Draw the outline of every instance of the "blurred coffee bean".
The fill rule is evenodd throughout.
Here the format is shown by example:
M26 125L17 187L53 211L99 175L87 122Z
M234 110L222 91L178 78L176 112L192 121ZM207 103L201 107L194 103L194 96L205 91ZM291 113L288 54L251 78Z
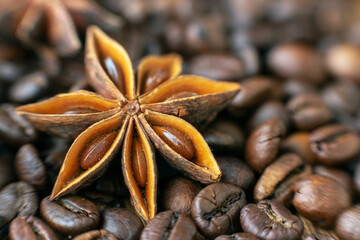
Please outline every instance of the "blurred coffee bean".
M39 218L32 216L28 216L30 217L18 217L13 220L10 225L9 232L9 236L11 240L39 240L37 239L46 240L55 240L59 239L53 230Z
M287 97L292 98L298 95L311 92L315 92L315 87L312 85L308 83L295 80L291 79L290 79L283 83L284 93Z
M220 168L222 173L221 182L225 183L229 183L237 186L241 188L247 193L251 190L255 183L255 175L253 170L245 163L239 159L232 157L216 157L216 159Z
M51 201L48 196L42 200L40 206L40 213L42 218L54 229L64 234L75 235L88 231L97 227L100 218L98 210L94 204L88 200L82 197L75 195L70 195Z
M242 131L239 126L232 121L224 120L215 120L212 124L208 126L202 134L205 140L215 154L226 154L231 153L231 155L235 155L239 153L242 149L244 144L244 135Z
M216 80L223 81L238 81L245 76L245 72L244 65L242 61L236 57L231 55L217 54L203 54L205 55L200 55L194 58L190 63L190 73L196 75L202 76Z
M264 122L272 118L278 118L287 126L289 126L289 116L287 111L283 103L279 101L275 100L271 100L265 102L260 106L257 108L253 115L250 119L248 124L250 129L254 129L255 128Z
M231 42L231 46L235 55L243 62L245 74L247 76L252 76L258 74L260 70L260 57L258 52L256 48L251 44L246 41L242 41L242 40L237 38L238 34L234 34L232 37Z
M311 149L315 154L318 161L324 164L329 165L338 165L344 163L353 158L360 152L360 138L358 134L347 126L339 124L333 124L324 126L313 131L310 135L310 145Z
M37 189L43 189L46 185L46 170L44 164L40 158L39 158L37 149L31 144L26 144L21 147L18 151L15 158L15 170L18 178L22 181L28 182L32 185Z
M254 191L254 200L259 201L265 199L270 199L278 201L286 206L291 206L291 200L293 193L294 185L299 181L312 174L312 170L310 166L305 164L297 155L292 153L288 153L281 156L268 166L266 167L255 186Z
M36 133L34 128L26 119L19 115L15 111L15 107L9 104L0 105L0 138L4 139L8 143L12 145L19 145L27 143L33 141L36 137Z
M272 79L265 77L254 77L241 82L242 86L241 91L235 96L231 102L228 107L230 113L235 116L241 116L248 113L248 109L252 108L261 103L265 100L271 96L272 90Z
M264 170L264 168L272 162L275 158L278 152L280 145L282 139L286 132L286 128L283 122L276 118L274 119L270 119L266 121L253 130L247 140L246 145L245 154L247 163L256 171L260 173Z
M240 188L234 185L222 183L215 183L204 188L198 193L193 202L191 212L193 218L201 233L208 238L214 238L223 234L230 234L239 230L239 213L241 209L246 203L246 197L244 191Z
M219 236L214 240L259 240L261 239L252 234L248 233L234 233L236 234L228 235L223 235Z
M177 177L169 181L165 186L162 193L161 198L162 205L164 210L169 210L178 214L183 213L189 214L191 210L191 205L194 198L198 193L201 189L201 186L196 182L190 179L183 177Z
M28 103L37 99L41 98L46 91L48 87L49 83L47 78L45 74L44 73L40 71L36 71L21 78L12 85L9 90L9 99L14 102L24 104L24 103Z
M307 240L336 240L336 239L328 235L319 233L314 233L316 234L309 234L307 235L302 239Z
M240 218L241 226L244 231L255 235L262 239L276 239L280 240L282 239L287 240L296 239L300 239L303 231L303 224L299 218L291 213L289 210L280 203L276 201L268 200L263 200L256 204L249 204L244 207L241 211Z
M101 230L93 230L79 235L73 238L73 240L117 240L117 238L115 236L115 235L108 231L103 229L99 229Z
M273 48L269 54L267 59L267 63L272 70L279 75L285 78L289 79L295 79L308 82L312 84L318 84L323 82L325 74L321 59L315 49L310 46L303 43L297 42L287 43L279 45Z
M13 83L24 74L24 65L21 63L14 62L8 61L0 61L0 82L8 83Z
M9 161L5 159L0 157L0 189L1 189L7 184L11 182L14 178L14 174L12 166Z
M336 218L343 210L351 206L352 202L349 192L338 182L331 177L320 175L312 175L297 183L294 190L293 204L299 213L321 227L328 227L333 225Z
M300 130L311 130L315 128L325 124L331 121L333 116L331 111L329 107L323 101L320 96L314 93L304 93L306 94L301 94L289 100L287 104L287 108L290 113L291 119L296 128Z
M348 79L352 80L356 83L360 83L360 70L358 66L360 65L360 47L352 44L341 43L334 46L328 50L326 58L326 62L328 69L332 74L338 78L343 79Z
M181 214L175 213L171 211L162 212L157 214L154 218L149 221L144 229L141 234L140 240L159 240L163 239L180 240L192 240L196 234L196 226L193 221L189 215L183 213Z
M114 234L118 239L131 240L136 240L140 238L140 234L144 227L142 222L136 214L129 210L121 208L107 208L103 213L103 221L102 228Z
M30 216L35 214L38 208L38 198L35 189L29 184L25 182L16 182L8 185L3 188L0 192L0 227L2 227L9 222L14 218L18 216Z
M247 26L255 23L255 22L266 14L267 7L269 7L270 3L266 1L258 0L251 1L241 0L227 0L226 3L229 10L229 16L231 20L230 23L234 25L233 27L242 26Z
M305 163L310 164L314 164L316 160L314 154L311 150L310 145L310 136L309 132L295 132L284 139L281 144L281 150L285 152L292 152L297 154Z
M335 228L336 232L342 240L355 240L359 239L360 234L360 230L359 226L360 222L360 205L355 205L355 206L344 211L339 215L336 221Z

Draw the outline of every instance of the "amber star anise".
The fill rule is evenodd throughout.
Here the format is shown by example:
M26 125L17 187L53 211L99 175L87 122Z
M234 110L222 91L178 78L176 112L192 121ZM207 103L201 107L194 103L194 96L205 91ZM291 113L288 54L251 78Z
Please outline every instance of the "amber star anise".
M136 83L130 59L124 48L96 27L89 27L87 35L85 64L90 84L99 94L83 91L58 95L43 102L18 107L18 112L28 118L38 129L64 136L76 137L66 156L51 195L51 200L71 192L97 178L104 172L116 153L122 146L121 161L124 178L131 195L133 205L139 214L146 220L152 218L156 212L157 171L153 146L163 155L170 165L192 178L203 183L219 182L221 172L208 146L200 133L190 123L201 124L212 118L227 105L240 88L239 84L218 82L201 77L189 75L177 76L181 70L181 57L175 54L160 56L148 56L139 63Z

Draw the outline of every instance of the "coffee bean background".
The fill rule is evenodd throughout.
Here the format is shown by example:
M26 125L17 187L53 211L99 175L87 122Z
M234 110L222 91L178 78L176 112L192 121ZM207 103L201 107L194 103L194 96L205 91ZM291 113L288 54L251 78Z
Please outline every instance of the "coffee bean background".
M19 34L18 26L24 9L37 0L10 1L0 0L0 239L78 239L218 239L333 239L360 240L360 5L359 0L250 0L93 0L84 5L78 0L59 0L66 5L77 4L82 11L82 17L72 17L80 45L73 48L71 54L62 49L57 37L43 24L35 25L30 40ZM159 168L158 215L146 223L135 213L121 175L120 156L115 157L104 176L77 192L54 201L48 199L71 141L36 131L32 125L14 111L17 106L43 100L59 93L92 88L87 84L83 61L85 30L89 24L96 24L124 46L136 68L142 58L150 54L179 53L183 58L183 73L200 75L220 81L238 81L243 87L229 105L213 122L199 128L218 162L223 174L220 182L208 186L191 180L172 168L156 153ZM52 19L46 24L65 25ZM44 16L38 15L40 23L45 23Z

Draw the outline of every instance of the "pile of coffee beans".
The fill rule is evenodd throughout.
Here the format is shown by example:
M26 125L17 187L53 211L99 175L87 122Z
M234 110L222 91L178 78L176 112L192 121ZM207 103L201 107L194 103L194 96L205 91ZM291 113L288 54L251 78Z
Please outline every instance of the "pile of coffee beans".
M23 240L47 239L102 240L214 239L218 240L243 239L300 239L313 240L317 239L360 240L360 0L275 0L271 1L257 0L106 0L100 1L59 0L65 9L76 29L77 38L82 47L68 55L60 51L60 35L51 30L56 26L71 26L50 17L52 13L36 10L40 1L34 0L13 1L0 0L0 239ZM15 112L17 106L46 99L56 94L84 89L92 90L87 82L83 63L85 31L89 24L97 24L127 50L135 68L145 55L178 52L183 58L183 74L195 74L221 81L239 82L242 88L227 108L211 123L199 128L214 154L222 171L221 183L205 185L187 178L167 164L160 154L156 154L159 177L157 194L158 214L148 222L143 221L135 212L130 202L129 193L121 176L120 152L105 174L93 183L72 194L50 202L49 196L71 141L37 131L30 123ZM36 41L30 41L20 34L19 23L36 24L27 28ZM26 9L34 10L24 15Z

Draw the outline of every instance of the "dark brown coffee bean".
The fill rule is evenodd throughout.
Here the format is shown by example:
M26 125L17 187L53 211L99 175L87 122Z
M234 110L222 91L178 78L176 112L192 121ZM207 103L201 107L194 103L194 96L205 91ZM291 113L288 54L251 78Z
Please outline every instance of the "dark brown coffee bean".
M117 239L114 234L104 229L99 229L101 230L93 230L79 235L73 238L73 240L117 240Z
M321 58L313 48L303 43L285 43L287 44L282 44L272 49L268 57L267 62L271 69L281 76L285 78L290 78L302 80L315 84L321 83L324 79L324 70L322 64Z
M277 118L275 119L270 119L260 125L255 129L251 133L246 143L246 148L245 152L246 160L251 167L258 172L261 173L267 165L269 165L275 158L278 152L282 138L286 132L286 128L283 122Z
M245 163L239 159L232 157L217 157L216 159L220 168L221 168L222 173L221 182L225 183L229 183L237 186L244 190L246 193L250 191L254 185L255 183L255 175L253 170Z
M40 213L43 219L54 229L64 234L75 235L88 231L97 227L100 218L98 210L94 204L88 200L82 197L74 195L69 195L53 201L50 201L49 197L44 198L41 202L40 207Z
M205 140L213 151L217 154L225 154L230 153L233 155L239 152L242 148L244 144L244 135L242 131L237 124L231 121L225 120L217 120L208 127L202 134Z
M140 240L159 240L163 239L172 240L192 240L196 234L196 226L190 216L184 213L180 214L175 213L171 211L162 212L157 214L154 218L149 221L147 225L144 229L141 234Z
M291 119L297 129L302 130L311 130L322 125L327 123L331 121L333 117L332 113L330 109L324 102L318 94L312 93L307 93L298 95L290 100L287 105L287 109L290 111Z
M321 175L312 175L297 183L295 187L295 193L293 199L293 204L299 213L321 227L331 226L334 222L337 216L345 209L351 206L352 201L350 195L342 185L335 180L329 177Z
M14 106L8 104L4 104L0 106L0 138L4 139L7 142L13 145L19 145L27 143L35 139L36 135L35 129L33 127L26 119L19 115L15 113L15 109Z
M236 57L231 55L217 54L203 54L205 55L200 55L196 57L191 61L190 66L190 73L196 75L202 76L216 80L225 81L238 81L245 76L245 71L244 66L242 61Z
M120 207L120 200L116 197L113 195L106 193L101 192L94 190L90 189L88 190L82 191L81 194L83 196L90 201L95 204L100 213L102 213L105 209L115 207Z
M169 210L176 213L184 213L189 214L191 210L191 205L194 198L201 189L200 185L192 180L184 177L175 178L168 182L164 188L162 196L162 204L164 210Z
M337 234L339 235L341 239L348 240L355 240L359 239L360 234L360 230L359 226L360 222L360 205L357 205L344 211L339 215L336 221L335 229Z
M13 171L12 166L9 161L0 157L0 188L1 190L4 186L12 181L14 177L14 175Z
M305 165L303 161L297 155L292 153L288 153L283 155L277 159L271 164L267 166L256 184L254 190L254 200L259 201L265 199L271 199L276 200L287 206L291 206L291 198L293 194L293 190L296 183L306 177L312 174L312 170L309 165Z
M214 183L202 189L195 198L192 204L191 214L201 233L210 238L211 239L223 234L229 234L238 231L239 225L238 215L241 209L246 203L246 199L244 191L238 187L234 185L222 183Z
M304 240L337 240L331 236L324 234L318 233L314 233L316 234L309 234L304 237Z
M30 216L35 214L38 208L38 198L35 189L29 184L25 182L17 182L9 184L0 191L0 227L4 226L5 224L9 222L14 218L18 216Z
M39 218L32 216L28 216L30 217L18 217L13 220L10 225L9 232L9 236L11 240L39 240L37 239L46 240L55 240L59 239L53 230Z
M252 234L248 233L234 233L236 234L228 235L223 235L219 236L214 240L259 240L261 239Z
M37 149L31 144L26 144L21 147L17 153L15 159L15 170L17 175L20 180L32 184L35 188L39 189L43 189L46 184L46 171L45 167L43 163L40 159L38 155Z
M309 132L297 132L290 135L283 140L281 144L281 150L287 152L292 152L296 154L301 157L302 160L306 163L310 164L314 164L316 160L314 153L311 151L310 144L310 136Z
M328 165L338 165L344 163L353 158L360 152L360 138L358 134L345 125L337 124L323 126L313 131L310 136L310 145L311 149L314 153L319 162Z
M103 213L103 221L102 228L114 234L118 239L131 240L135 240L139 239L141 232L144 227L142 222L136 214L129 210L121 208L107 208Z
M256 204L249 204L244 207L241 211L240 218L241 226L244 231L255 235L262 239L276 239L281 240L300 239L303 231L303 224L300 219L296 216L291 214L291 212L279 202L270 200L263 200Z
M285 82L284 82L283 86L284 90L284 94L290 98L294 97L298 95L311 92L315 92L315 87L309 83L296 80L297 79L290 79Z

